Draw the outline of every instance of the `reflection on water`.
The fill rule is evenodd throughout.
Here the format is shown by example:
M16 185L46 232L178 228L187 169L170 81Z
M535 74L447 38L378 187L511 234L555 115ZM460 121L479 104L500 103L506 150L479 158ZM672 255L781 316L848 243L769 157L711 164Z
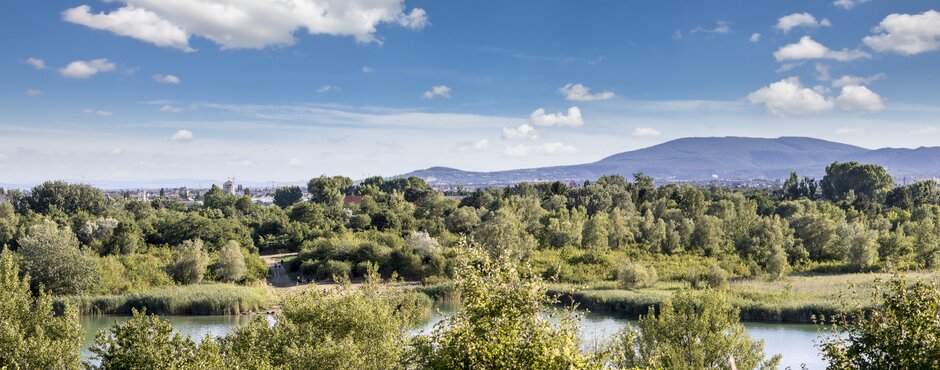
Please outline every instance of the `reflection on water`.
M744 323L753 338L765 340L765 353L783 355L781 369L788 367L799 369L801 364L805 364L811 369L824 369L826 364L818 357L818 349L813 346L818 336L817 328L812 325L786 324ZM249 316L165 316L164 318L171 322L176 330L184 335L191 335L197 338L207 336L224 336L240 325L247 323L253 317ZM592 312L583 315L580 334L583 347L587 350L593 350L601 347L628 324L636 322L615 315ZM92 356L88 349L94 342L95 333L99 330L105 330L113 324L129 320L129 316L82 316L81 321L85 334L82 353L87 359ZM450 302L436 302L433 311L425 324L413 330L413 334L425 333L431 330L434 325L455 312L460 305Z

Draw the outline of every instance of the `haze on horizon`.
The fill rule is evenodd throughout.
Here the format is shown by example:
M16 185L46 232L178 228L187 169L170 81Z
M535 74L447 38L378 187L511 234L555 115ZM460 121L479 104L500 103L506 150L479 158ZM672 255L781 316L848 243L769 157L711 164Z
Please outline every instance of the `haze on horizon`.
M2 184L58 179L137 180L238 177L256 181L294 181L325 173L360 178L372 175L394 175L434 165L484 171L592 162L613 154L688 136L808 136L870 148L936 146L940 141L940 12L935 2L871 0L747 2L625 2L529 1L505 3L496 1L448 2L385 0L263 0L252 6L233 0L189 2L71 0L51 2L6 2L0 28L8 36L0 56L0 168ZM228 11L206 11L214 5Z

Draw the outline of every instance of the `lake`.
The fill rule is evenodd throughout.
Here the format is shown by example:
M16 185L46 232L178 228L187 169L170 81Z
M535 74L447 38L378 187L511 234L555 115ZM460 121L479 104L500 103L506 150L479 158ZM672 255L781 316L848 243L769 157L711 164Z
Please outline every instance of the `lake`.
M800 364L806 364L809 369L824 369L826 364L818 356L814 343L819 334L816 326L801 324L744 323L753 339L761 339L765 341L765 353L770 354L782 354L781 370L787 367L800 370ZM171 322L176 330L184 335L190 335L200 338L207 335L216 336L225 335L238 326L251 320L252 316L164 316L163 318ZM632 321L625 318L603 313L590 312L585 314L581 322L581 334L583 346L589 350L596 348L601 345ZM87 348L92 345L97 331L106 329L114 323L127 321L128 316L102 315L104 316L81 316L81 324L85 332L82 355L88 358L92 355ZM456 305L445 302L435 302L434 311L425 325L412 331L416 333L427 331L435 324L457 309Z

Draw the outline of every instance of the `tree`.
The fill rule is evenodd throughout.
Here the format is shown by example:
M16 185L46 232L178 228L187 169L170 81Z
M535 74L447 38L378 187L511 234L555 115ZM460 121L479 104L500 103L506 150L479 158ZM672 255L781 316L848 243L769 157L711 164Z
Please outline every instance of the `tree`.
M79 324L78 311L68 304L61 315L54 314L52 297L41 289L35 297L30 291L29 275L21 277L12 253L5 249L0 254L0 329L0 368L21 369L82 369L80 349L84 332Z
M780 359L779 354L767 359L764 354L762 341L751 340L745 327L739 323L739 310L732 305L731 299L727 294L710 289L703 292L681 291L660 306L658 316L651 307L649 315L640 317L636 328L630 326L616 336L612 344L610 361L617 369L645 368L654 369L720 369L733 368L732 364L741 369L775 369Z
M589 250L600 252L608 251L609 245L609 233L610 225L609 218L606 212L598 212L586 222L583 233L582 240L582 247Z
M28 196L24 199L29 208L36 212L47 214L55 210L71 215L82 211L94 215L98 215L104 212L106 204L104 193L100 190L91 186L82 184L71 184L61 181L51 181L38 185L33 188Z
M169 271L174 280L182 284L190 284L200 282L207 270L208 260L208 255L204 247L202 240L198 239L184 241L181 245L175 247L173 258L173 262L169 267Z
M845 259L860 271L864 271L874 265L878 260L878 232L876 231L867 229L862 223L857 223L845 224L840 228L840 242L845 254Z
M569 311L553 312L560 321L554 323L543 315L553 301L546 293L546 286L529 268L516 265L508 255L492 256L488 252L472 247L457 264L457 289L463 300L463 307L459 312L437 324L430 334L416 336L413 341L412 366L418 369L575 369L600 368L599 364L580 350L577 332L577 318Z
M882 203L885 196L894 186L894 181L884 167L871 164L862 164L855 162L836 162L826 167L826 174L820 183L823 197L834 202L850 199L850 192L855 194L855 204L864 207L876 203Z
M286 208L298 202L302 199L302 192L299 186L286 186L277 188L274 195L274 204L275 204L282 208Z
M214 267L214 273L217 278L224 282L236 282L241 280L244 276L247 270L244 256L241 251L240 245L235 241L228 241L219 251L219 258Z
M12 242L15 238L18 230L20 217L15 211L15 209L11 203L3 201L0 201L0 248L7 245Z
M352 180L346 177L338 176L330 177L322 176L320 177L311 179L308 183L308 190L312 202L330 207L339 207L343 205L343 201L344 195L352 188Z
M31 283L35 291L41 286L53 293L68 295L86 292L93 288L97 283L99 277L95 261L89 256L83 254L79 247L79 243L70 230L60 229L53 221L45 221L29 228L26 236L20 238L18 251L23 257L23 268L31 277Z
M651 267L647 267L639 263L628 261L618 270L617 279L618 277L618 286L622 289L632 289L652 287L658 280L658 275L655 268Z
M873 294L882 304L868 311L860 310L848 315L835 317L830 335L824 338L819 345L823 358L829 362L829 369L940 369L940 325L937 321L940 316L940 289L934 284L921 281L909 284L902 278L895 278L887 283L887 289L879 288Z
M157 317L135 309L131 319L123 323L114 325L107 331L100 331L96 336L95 343L91 351L100 364L91 368L105 370L160 369L221 369L230 368L224 363L219 347L214 340L208 338L199 343L188 337L175 333L170 323Z

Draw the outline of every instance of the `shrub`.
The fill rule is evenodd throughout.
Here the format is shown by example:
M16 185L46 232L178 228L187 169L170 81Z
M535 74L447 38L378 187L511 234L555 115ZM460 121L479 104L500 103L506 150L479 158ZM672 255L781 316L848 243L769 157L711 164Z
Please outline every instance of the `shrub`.
M340 279L344 279L348 280L352 271L352 266L349 262L333 260L328 260L318 266L314 277L317 279L329 279L336 281Z
M717 265L713 265L705 275L705 282L707 282L709 287L714 288L722 288L727 287L728 283L728 272L723 269Z
M29 274L33 289L37 290L41 286L56 294L77 294L89 291L98 284L99 276L98 266L92 256L84 255L79 248L79 242L70 230L59 228L53 221L46 221L30 227L27 235L19 239L19 247L18 251L23 257L22 265L25 273Z
M224 282L235 282L240 280L245 276L247 269L244 256L238 243L234 241L228 241L219 251L219 258L214 267L214 273L217 279Z
M102 331L97 334L95 343L91 350L100 365L90 367L101 369L137 369L146 368L179 369L189 368L196 369L220 369L225 367L218 347L212 339L205 339L200 346L189 337L184 337L174 331L170 323L153 315L146 315L146 310L139 312L135 310L132 319L120 324L115 324L107 331Z
M651 287L658 281L658 277L656 269L652 267L647 267L636 262L628 261L618 271L618 286L622 289L633 289Z

